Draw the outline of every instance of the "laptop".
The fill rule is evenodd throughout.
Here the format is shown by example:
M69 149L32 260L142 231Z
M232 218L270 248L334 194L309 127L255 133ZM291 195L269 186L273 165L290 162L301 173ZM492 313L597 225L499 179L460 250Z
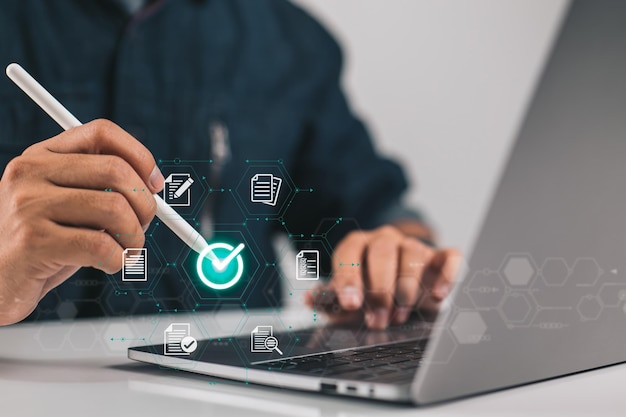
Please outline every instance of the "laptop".
M232 380L335 395L419 404L429 404L549 379L626 361L626 3L621 0L579 0L571 3L505 169L468 260L468 267L437 318L422 317L384 332L373 332L360 328L325 327L273 333L271 326L251 322L242 337L200 340L194 352L186 355L166 355L167 345L161 344L129 348L129 359Z

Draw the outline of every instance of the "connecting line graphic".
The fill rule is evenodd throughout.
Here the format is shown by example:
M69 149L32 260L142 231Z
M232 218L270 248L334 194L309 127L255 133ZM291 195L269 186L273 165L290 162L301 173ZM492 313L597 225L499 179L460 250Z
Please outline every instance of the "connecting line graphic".
M138 341L145 342L148 340L145 338L132 338L124 337L116 338L112 337L108 340L113 341L119 341L123 342L128 341Z

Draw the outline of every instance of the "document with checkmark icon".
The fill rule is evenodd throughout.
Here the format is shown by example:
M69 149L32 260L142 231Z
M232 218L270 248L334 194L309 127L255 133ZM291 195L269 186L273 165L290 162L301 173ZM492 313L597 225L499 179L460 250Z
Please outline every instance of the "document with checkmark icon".
M171 323L164 332L164 355L189 355L194 351L197 346L197 343L195 339L190 336L190 323Z

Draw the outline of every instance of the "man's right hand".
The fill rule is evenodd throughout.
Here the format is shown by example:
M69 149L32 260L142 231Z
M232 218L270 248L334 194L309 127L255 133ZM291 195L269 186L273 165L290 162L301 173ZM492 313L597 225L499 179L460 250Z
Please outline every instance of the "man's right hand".
M96 120L29 147L24 153L7 164L0 182L0 326L15 323L29 316L43 296L67 279L81 267L90 266L108 273L115 273L121 269L122 251L129 247L142 247L144 243L144 231L155 215L156 205L152 194L162 190L164 180L150 152L139 142L115 124L105 120Z

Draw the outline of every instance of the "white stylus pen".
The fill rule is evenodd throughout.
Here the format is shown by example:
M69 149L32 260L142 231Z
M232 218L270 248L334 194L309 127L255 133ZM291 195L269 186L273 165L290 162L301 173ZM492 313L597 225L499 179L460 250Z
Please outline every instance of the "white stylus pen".
M53 119L56 122L65 130L83 125L75 116L74 116L40 84L26 71L19 64L13 63L7 66L6 71L7 76ZM159 195L155 194L154 198L156 202L156 214L161 221L168 227L187 245L196 252L200 254L209 246L204 238L171 207L163 201ZM217 259L212 251L208 251L207 257L212 260Z

